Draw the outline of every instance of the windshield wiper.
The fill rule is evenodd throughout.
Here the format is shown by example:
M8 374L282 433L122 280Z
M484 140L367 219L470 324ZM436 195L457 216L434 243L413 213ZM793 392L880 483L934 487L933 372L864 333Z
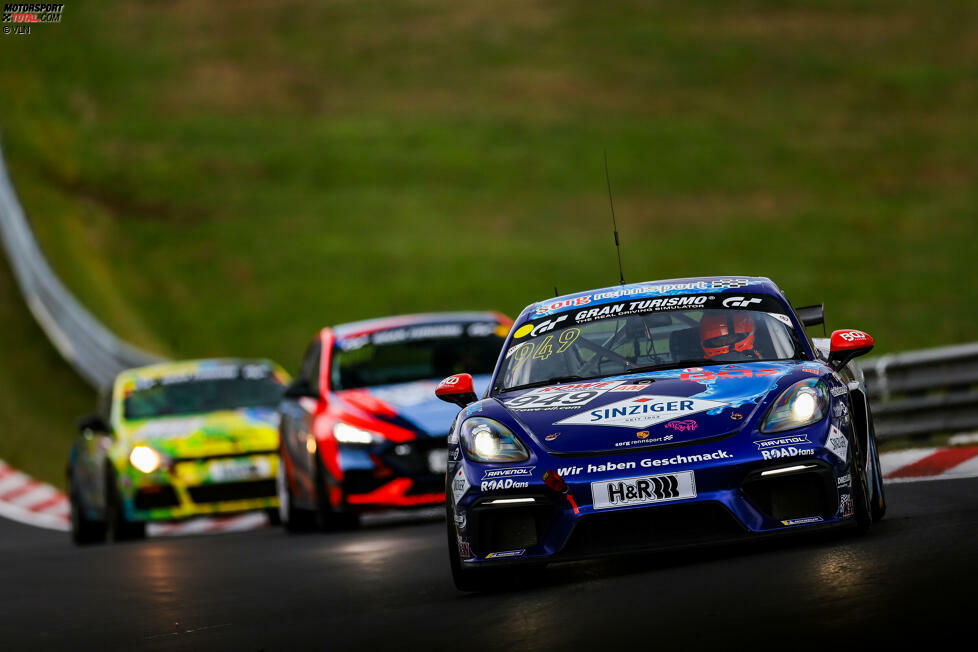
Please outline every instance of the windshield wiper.
M558 384L571 381L586 380L601 377L603 376L593 376L585 377L574 375L567 375L565 376L559 376L547 379L510 387L503 388L500 392L507 392L533 388L547 385Z

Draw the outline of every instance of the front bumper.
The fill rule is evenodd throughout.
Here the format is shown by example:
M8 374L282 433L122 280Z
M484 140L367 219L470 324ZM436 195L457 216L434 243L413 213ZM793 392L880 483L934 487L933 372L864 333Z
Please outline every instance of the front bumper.
M134 521L154 521L177 520L200 516L274 508L278 506L275 482L279 461L278 452L265 451L261 452L176 460L153 473L145 474L131 468L122 478L120 487L127 519Z
M342 473L342 502L349 511L367 511L394 508L424 507L443 504L445 500L444 482L447 459L446 437L426 437L403 443L385 443L379 446L341 445L339 449L339 460Z
M848 463L825 448L816 447L809 456L775 459L750 451L733 454L722 443L635 455L597 456L568 464L566 458L535 459L533 476L513 483L513 487L485 485L485 477L503 465L480 465L465 461L461 463L469 487L458 501L453 494L454 516L462 562L467 565L568 560L714 542L748 539L850 523L853 513ZM635 479L693 474L685 495L675 482L662 498L642 504L609 505L605 495L596 502L594 491L607 491L609 481ZM540 479L545 468L557 471L568 487L563 494L551 489ZM707 454L720 458L699 459ZM617 492L624 487L612 482ZM656 486L655 479L644 486Z

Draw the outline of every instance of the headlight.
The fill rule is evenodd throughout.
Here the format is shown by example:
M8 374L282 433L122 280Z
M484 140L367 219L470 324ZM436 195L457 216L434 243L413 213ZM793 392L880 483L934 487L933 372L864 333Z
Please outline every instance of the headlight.
M129 458L133 467L146 474L151 473L159 468L161 461L161 456L155 450L148 446L142 445L137 445L132 450Z
M803 427L819 421L827 414L829 403L828 393L823 383L817 379L807 379L794 384L781 394L770 410L761 427L761 431L766 433L777 432Z
M339 443L367 445L384 441L384 437L380 434L353 426L343 422L337 422L333 428L333 435Z
M519 462L529 459L529 453L512 431L502 424L492 419L481 417L473 417L464 421L461 427L461 440L463 448L467 457L474 461L486 463L505 462Z

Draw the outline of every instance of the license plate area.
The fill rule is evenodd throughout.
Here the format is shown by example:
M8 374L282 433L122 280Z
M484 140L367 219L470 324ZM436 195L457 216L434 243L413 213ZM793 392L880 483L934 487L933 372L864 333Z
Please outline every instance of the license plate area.
M208 467L208 474L211 481L219 483L224 482L232 482L256 479L264 479L271 476L271 464L267 457L243 457L212 461Z
M608 509L640 504L649 504L667 502L697 497L694 471L682 472L591 482L592 501L594 509Z

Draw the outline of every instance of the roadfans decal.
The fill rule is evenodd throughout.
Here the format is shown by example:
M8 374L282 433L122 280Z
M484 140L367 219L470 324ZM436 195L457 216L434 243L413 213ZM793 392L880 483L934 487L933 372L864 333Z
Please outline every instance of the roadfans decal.
M631 505L664 502L692 498L696 496L694 473L690 471L676 473L606 481L591 482L591 486L593 505L594 509L606 509Z
M687 416L708 410L728 406L725 402L673 396L641 395L606 405L559 421L554 425L569 424L604 426L614 426L632 428L643 428L683 416Z
M843 462L847 461L848 441L844 434L836 427L832 425L826 441L825 447Z

